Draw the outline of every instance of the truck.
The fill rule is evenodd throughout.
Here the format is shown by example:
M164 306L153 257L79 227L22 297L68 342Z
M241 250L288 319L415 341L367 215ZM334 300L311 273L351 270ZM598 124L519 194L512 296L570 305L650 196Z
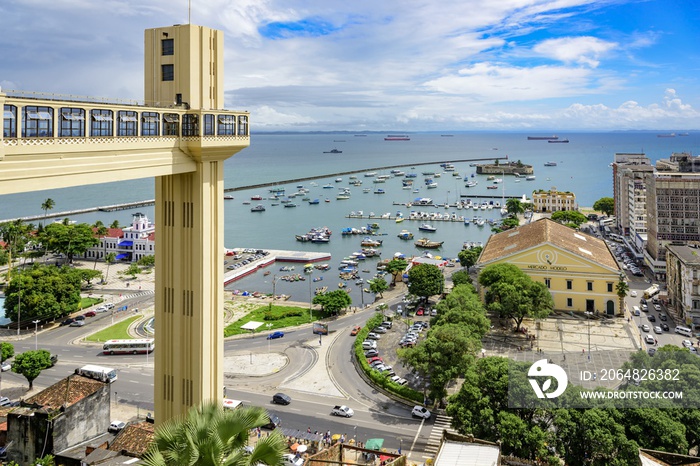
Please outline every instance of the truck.
M651 298L660 292L660 287L656 284L655 284L645 290L643 294L644 299L649 299Z
M354 411L350 408L346 406L342 405L335 405L331 411L331 415L340 416L348 418L353 416L354 415Z

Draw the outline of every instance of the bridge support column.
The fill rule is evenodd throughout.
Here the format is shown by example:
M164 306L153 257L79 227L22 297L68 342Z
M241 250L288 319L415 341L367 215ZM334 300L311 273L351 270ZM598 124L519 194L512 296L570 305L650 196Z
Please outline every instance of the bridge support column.
M224 254L223 229L223 157L217 160L198 159L196 172L156 177L156 283L155 306L156 344L155 359L155 419L159 424L206 400L221 399L223 385L223 258Z

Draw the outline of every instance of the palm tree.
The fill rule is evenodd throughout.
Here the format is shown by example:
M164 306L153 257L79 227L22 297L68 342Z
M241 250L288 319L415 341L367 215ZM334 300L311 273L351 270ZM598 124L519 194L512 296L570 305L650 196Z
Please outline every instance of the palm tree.
M229 465L233 466L272 465L281 464L282 456L287 444L281 434L274 432L268 437L260 438L250 454L244 448L248 442L249 430L267 424L269 416L265 409L258 407L242 407L235 410L230 410L223 407L220 401L211 401L191 408L185 416L174 418L156 428L154 440L149 449L142 459L142 464L149 466L172 466L187 465L210 466Z
M44 221L42 222L42 226L45 224L47 216L49 210L52 210L55 206L55 202L52 198L48 198L41 204L41 208L45 213L44 217Z
M619 309L618 316L624 316L624 299L627 295L628 290L629 292L629 287L625 279L624 275L621 274L618 282L616 285L616 293L619 298Z
M114 228L115 229L120 228L120 225L118 220L114 220L110 226L110 228Z
M104 259L107 264L107 269L106 274L104 280L105 284L107 282L109 271L111 264L115 262L116 258L116 253L113 252L107 253L104 258Z
M522 202L518 199L514 198L511 198L506 201L506 207L509 214L517 215L521 214L525 212L525 207Z

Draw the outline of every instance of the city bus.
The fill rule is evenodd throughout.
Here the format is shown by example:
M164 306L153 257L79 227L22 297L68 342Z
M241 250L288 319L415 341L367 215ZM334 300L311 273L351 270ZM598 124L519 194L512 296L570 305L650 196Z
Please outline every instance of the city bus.
M145 339L121 339L109 340L103 344L103 354L107 354L111 355L118 354L140 354L151 353L154 349L155 346L153 338L147 338Z
M116 370L112 368L94 365L87 365L76 369L75 372L76 374L109 383L111 383L117 380L117 375Z

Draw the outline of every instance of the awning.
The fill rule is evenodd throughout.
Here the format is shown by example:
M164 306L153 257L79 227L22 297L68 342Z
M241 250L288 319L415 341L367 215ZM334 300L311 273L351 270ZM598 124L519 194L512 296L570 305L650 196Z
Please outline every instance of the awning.
M251 330L253 331L263 325L263 322L251 321L249 321L249 322L241 326L240 328L246 330Z
M115 258L118 260L127 258L130 255L126 253L120 253L122 254L118 254Z
M121 242L116 246L121 247L129 246L127 247L129 247L133 246L133 241L129 240L126 240Z
M368 439L366 443L365 444L365 448L371 450L379 450L381 449L383 445L384 439L380 438L371 438L373 439Z

